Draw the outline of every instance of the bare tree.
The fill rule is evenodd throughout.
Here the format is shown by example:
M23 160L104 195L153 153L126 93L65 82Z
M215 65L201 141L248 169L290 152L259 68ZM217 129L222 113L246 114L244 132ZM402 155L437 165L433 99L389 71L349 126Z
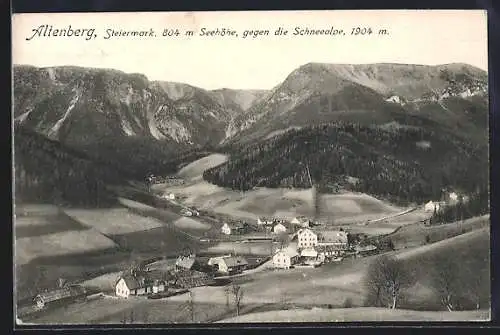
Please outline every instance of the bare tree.
M434 268L432 278L433 286L442 304L450 311L452 311L456 309L459 297L460 287L460 276L458 264L451 258L444 257L440 257L441 259L436 262L437 266Z
M380 306L387 306L388 308L395 309L401 296L402 291L413 284L412 277L408 270L402 262L394 257L386 256L381 256L374 261L369 267L365 280L365 284L367 291L367 303L371 305Z
M189 291L189 296L188 309L190 313L191 322L195 323L195 311L194 307L195 307L194 297L194 293L191 291Z
M233 284L231 287L231 292L233 296L234 302L236 309L236 315L239 316L240 314L241 303L244 295L243 289L238 285L233 283Z

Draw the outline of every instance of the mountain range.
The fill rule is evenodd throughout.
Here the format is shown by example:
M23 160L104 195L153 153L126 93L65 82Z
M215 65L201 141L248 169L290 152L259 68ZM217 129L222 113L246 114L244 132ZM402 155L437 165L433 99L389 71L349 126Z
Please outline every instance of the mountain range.
M409 176L421 183L424 189L439 179L439 186L460 186L469 189L474 182L484 182L484 178L475 178L448 168L444 174L437 165L423 163L445 157L449 163L453 161L465 169L474 158L477 166L487 168L488 124L488 89L486 72L466 64L425 65L381 64L356 65L308 63L292 71L284 81L271 90L207 90L186 84L163 81L150 81L142 74L128 74L115 70L82 68L72 66L41 68L22 66L14 66L14 116L16 125L86 154L90 159L127 169L137 178L148 172L164 173L173 170L172 162L199 156L200 152L217 150L229 153L232 157L227 163L206 173L205 177L212 182L233 188L261 186L302 186L299 169L289 168L301 160L329 166L320 176L320 168L312 168L316 179L338 183L340 176L364 180L368 175L364 169L351 167L364 164L360 158L370 154L379 174L393 183ZM374 142L360 134L372 134L372 138L390 142L405 139L405 144L400 146ZM331 157L348 159L340 173ZM458 180L457 175L474 179L465 186ZM376 193L388 185L382 183L370 193ZM305 154L296 155L294 151L301 152L307 149ZM279 169L288 166L286 174Z

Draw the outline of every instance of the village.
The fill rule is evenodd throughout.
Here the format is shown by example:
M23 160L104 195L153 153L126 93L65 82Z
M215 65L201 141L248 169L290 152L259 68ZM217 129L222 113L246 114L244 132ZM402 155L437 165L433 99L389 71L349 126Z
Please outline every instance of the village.
M291 271L303 268L316 268L328 263L338 263L347 258L357 258L387 251L364 234L351 232L341 227L333 226L316 218L308 218L304 216L297 216L292 218L260 217L252 222L236 219L220 220L217 232L209 237L200 237L199 242L227 241L238 244L269 243L269 255L251 255L235 251L227 253L195 253L188 249L178 254L177 258L169 259L161 256L131 263L128 269L122 272L114 282L113 292L104 292L98 288L89 287L81 284L60 282L57 289L41 292L34 297L32 308L36 312L55 306L68 304L74 301L87 301L104 297L113 297L117 299L143 298L148 299L163 299L187 293L193 288L207 286L229 286L232 279L260 271ZM448 195L447 201L430 201L420 208L429 218L422 220L422 224L429 225L432 214L444 208L449 204L458 201L458 195L454 191ZM195 208L182 205L171 191L156 196L178 207L182 216L201 216L206 215ZM367 225L378 220L369 220L361 225Z

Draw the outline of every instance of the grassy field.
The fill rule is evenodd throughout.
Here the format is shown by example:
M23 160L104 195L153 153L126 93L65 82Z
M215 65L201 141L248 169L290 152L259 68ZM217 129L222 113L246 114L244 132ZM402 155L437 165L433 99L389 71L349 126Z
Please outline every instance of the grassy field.
M206 170L219 165L227 161L228 157L226 155L218 154L213 154L195 161L183 167L177 174L184 179L188 179L199 178L203 173Z
M163 223L158 220L152 218L148 218L132 213L128 208L115 208L113 209L96 210L80 209L66 209L65 212L71 217L85 225L94 228L104 234L109 235L127 234L130 233L149 230L156 228L162 227Z
M363 278L368 266L378 255L354 259L346 259L342 262L326 264L319 268L280 270L267 269L232 279L243 288L243 313L257 312L285 306L289 309L317 306L321 309L272 312L264 314L249 314L236 319L228 319L234 314L226 308L227 297L224 287L200 287L192 289L197 312L195 318L198 322L224 320L228 322L279 321L287 321L289 316L294 321L386 321L397 320L401 321L444 320L487 320L490 314L485 310L465 312L443 312L430 285L430 272L439 265L437 256L454 258L463 264L463 269L472 269L476 274L480 271L489 271L489 230L484 228L475 230L469 233L415 249L406 249L391 253L408 263L419 283L405 292L405 299L398 310L392 311L387 309L363 308L364 298ZM163 300L130 299L126 301L119 299L103 299L85 304L75 304L49 312L33 321L39 323L118 323L133 310L135 322L190 322L190 314L185 308L190 299L188 293ZM85 283L110 282L115 280L118 273L113 273ZM347 299L351 299L352 309L341 310ZM489 287L485 285L485 293L482 298L489 299ZM482 308L488 307L483 299ZM483 278L489 278L489 273Z
M179 176L186 178L186 184L174 186L162 184L154 185L153 190L164 192L173 192L178 197L182 198L184 203L202 209L209 209L219 213L247 220L255 220L260 216L278 216L291 218L297 215L312 216L313 207L312 202L313 198L311 190L276 189L260 188L243 193L216 186L202 180L202 175L204 170L222 163L228 158L224 155L214 154L191 163L179 171ZM325 216L350 222L355 218L359 220L375 219L385 215L389 215L403 211L404 209L396 207L364 194L344 193L346 194L324 195L322 201Z
M463 233L482 228L489 227L490 224L489 215L485 216L477 217L466 220L463 222L458 222L441 225L431 226L426 226L422 223L413 224L402 227L396 232L385 237L385 239L390 239L393 243L396 249L416 247L427 244L426 239L427 235L430 243L440 241Z
M386 321L487 321L491 318L489 311L475 311L445 312L441 311L431 312L427 312L408 310L392 310L381 308L356 308L334 309L326 309L314 308L312 309L304 309L273 311L248 314L233 318L226 319L220 322L226 323L285 322L329 322Z
M91 229L76 231L70 231L16 239L15 246L15 259L17 265L25 264L36 258L81 253L116 248L116 244L110 239L104 236L96 230Z
M67 215L58 209L50 214L44 214L39 211L28 214L16 216L14 221L15 235L16 239L33 237L64 232L71 231L79 231L89 229Z
M72 304L65 307L48 311L32 319L22 320L26 323L37 324L120 324L125 320L129 323L187 323L192 322L192 316L188 304L181 302L176 302L169 299L151 300L139 297L126 299L114 298L103 298L89 302ZM228 309L225 304L214 304L196 303L194 307L194 322L209 322L213 319L218 319L234 315L234 312Z

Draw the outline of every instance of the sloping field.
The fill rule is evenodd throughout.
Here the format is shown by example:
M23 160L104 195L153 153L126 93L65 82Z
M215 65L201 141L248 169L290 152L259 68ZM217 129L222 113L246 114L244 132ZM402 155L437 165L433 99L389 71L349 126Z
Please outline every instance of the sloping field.
M470 321L488 321L490 318L490 311L475 311L443 312L439 311L433 312L425 312L399 309L393 310L382 308L368 308L328 309L313 308L308 310L304 309L275 311L248 314L233 318L226 319L220 322L227 323L280 322L345 322L368 321Z
M426 226L422 223L407 225L401 228L393 234L387 236L393 243L396 249L407 247L414 247L421 246L426 244L426 237L428 236L430 243L439 241L481 228L490 227L490 222L489 215L477 217L466 220L465 221L433 226Z
M151 253L172 256L178 256L178 253L187 248L189 248L194 251L198 250L198 240L194 238L190 235L172 227L163 226L157 228L116 235L109 235L120 247L130 250L133 250L140 253Z
M14 212L17 217L24 216L36 216L51 215L55 215L59 212L59 208L54 205L40 204L15 204L15 210Z
M116 244L110 239L104 236L96 230L92 229L77 231L69 231L32 237L20 238L15 241L15 257L17 265L25 264L38 257L46 257L82 253L115 248Z
M14 220L15 235L16 239L30 237L32 237L69 231L76 231L88 229L88 228L82 225L68 216L63 212L57 212L49 214L40 214L40 212L31 212L32 214L15 217Z
M163 187L165 191L172 192L183 199L185 204L248 220L255 220L260 216L275 216L292 218L298 215L313 216L312 195L311 190L298 190L261 188L242 193L214 185L204 181L197 181L181 185L167 188ZM387 204L368 195L349 193L334 195L323 195L323 213L325 217L332 217L340 223L349 223L374 219L400 212L404 210ZM158 185L157 189L162 186Z
M181 169L178 173L179 176L185 179L191 179L196 178L202 176L203 172L206 170L219 165L227 161L228 157L226 155L218 154L213 154L195 161L187 165Z
M67 209L65 211L69 216L85 225L96 229L106 235L114 235L125 234L162 227L164 223L152 218L148 218L132 213L127 208L117 208L113 209L100 209L96 210L92 209Z
M260 188L242 193L214 185L202 180L203 171L226 161L228 157L218 154L214 154L191 163L179 171L179 175L188 181L182 185L168 186L159 184L152 188L157 191L172 192L186 204L247 220L254 220L261 216L276 216L293 218L298 215L313 216L312 194L311 190L279 189ZM365 221L371 219L375 219L400 212L404 210L364 194L344 193L345 194L325 195L322 198L324 217L333 217L341 223L351 223L354 217L356 221Z
M174 221L174 225L178 228L182 230L182 229L191 230L200 230L205 231L211 229L211 225L204 223L188 217L182 217Z

